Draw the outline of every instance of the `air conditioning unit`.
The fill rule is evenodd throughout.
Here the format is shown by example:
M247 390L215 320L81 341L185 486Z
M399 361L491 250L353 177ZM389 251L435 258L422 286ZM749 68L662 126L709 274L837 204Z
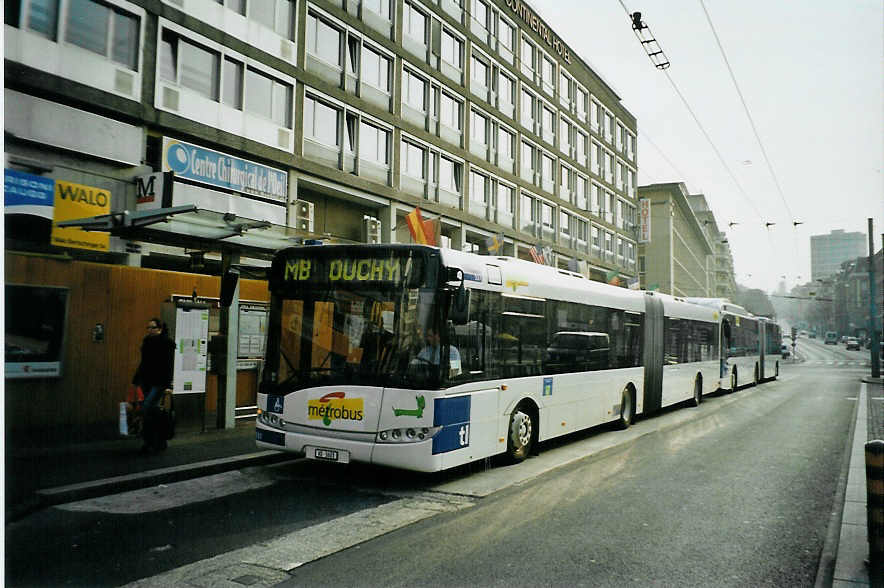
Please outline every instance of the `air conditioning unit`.
M370 244L377 244L381 243L381 223L378 219L370 217L363 217L363 242Z
M295 200L294 204L295 216L295 228L310 233L314 232L314 203L303 200Z

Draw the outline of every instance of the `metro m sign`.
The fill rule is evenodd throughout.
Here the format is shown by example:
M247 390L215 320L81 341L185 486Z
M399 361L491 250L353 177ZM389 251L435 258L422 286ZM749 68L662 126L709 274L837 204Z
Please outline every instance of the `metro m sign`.
M638 243L648 243L651 239L651 212L650 199L644 198L639 199L639 228Z
M170 207L171 205L174 172L159 172L135 177L136 191L136 210L140 211L145 210L150 210Z

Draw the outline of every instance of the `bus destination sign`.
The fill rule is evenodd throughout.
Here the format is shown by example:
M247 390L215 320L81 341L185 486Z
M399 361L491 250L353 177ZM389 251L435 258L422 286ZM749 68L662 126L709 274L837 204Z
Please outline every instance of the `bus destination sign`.
M283 282L399 282L402 274L401 267L403 259L398 258L366 258L335 257L331 258L292 258L285 261L283 271Z

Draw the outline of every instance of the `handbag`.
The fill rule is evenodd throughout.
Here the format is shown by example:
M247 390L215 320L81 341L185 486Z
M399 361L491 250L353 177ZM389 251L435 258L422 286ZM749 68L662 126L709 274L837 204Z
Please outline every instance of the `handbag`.
M143 392L140 386L134 384L130 384L127 391L126 408L126 420L125 433L123 432L124 428L121 421L121 434L132 436L137 436L141 435L143 424L143 407L144 397ZM121 420L123 415L121 414Z

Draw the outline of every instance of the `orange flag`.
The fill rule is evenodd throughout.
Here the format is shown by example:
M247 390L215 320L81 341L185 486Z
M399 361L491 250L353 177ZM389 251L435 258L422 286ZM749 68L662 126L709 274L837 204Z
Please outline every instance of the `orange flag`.
M431 220L423 220L419 207L416 207L413 211L406 216L406 221L413 240L419 244L436 246L435 229L435 222Z

